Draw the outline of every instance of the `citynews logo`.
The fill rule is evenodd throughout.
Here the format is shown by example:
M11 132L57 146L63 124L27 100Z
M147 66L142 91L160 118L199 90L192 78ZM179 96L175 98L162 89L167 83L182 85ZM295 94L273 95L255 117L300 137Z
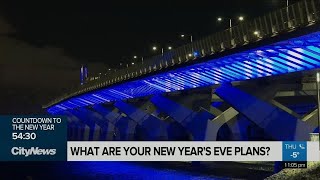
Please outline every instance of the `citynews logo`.
M17 156L18 156L18 155L27 157L33 155L55 155L56 153L56 149L41 149L38 147L32 147L28 149L23 147L13 147L11 150L12 155Z

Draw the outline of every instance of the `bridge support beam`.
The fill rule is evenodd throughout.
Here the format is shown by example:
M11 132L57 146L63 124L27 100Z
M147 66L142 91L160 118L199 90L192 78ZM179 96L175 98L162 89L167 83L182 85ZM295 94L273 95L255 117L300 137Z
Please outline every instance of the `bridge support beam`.
M168 138L167 131L168 123L136 107L135 106L125 102L121 101L114 102L114 106L124 113L131 119L135 121L143 130L141 131L145 131L147 138L146 136L144 140L165 140Z
M70 140L72 141L76 141L77 140L79 135L78 136L79 130L79 125L78 124L74 124L73 127L73 134Z
M235 109L242 114L255 123L260 127L273 138L276 140L309 140L309 133L312 132L315 128L300 120L294 116L275 106L267 102L268 98L268 91L265 92L261 99L243 91L237 88L227 84L224 84L215 90L215 93L222 99L231 105ZM263 90L261 87L260 93L263 94Z
M68 122L68 134L69 132L68 140L72 141L76 141L77 140L79 135L78 136L80 126L79 123L73 122Z
M100 126L93 121L89 116L89 115L84 107L76 110L71 110L70 113L71 113L75 116L83 123L80 123L84 125L80 126L82 129L81 133L83 133L83 140L86 141L99 140L94 138L98 137L98 133L101 133L96 130L100 130ZM81 138L80 140L82 140Z
M198 141L201 140L206 140L206 130L211 129L212 127L211 121L208 119L211 119L215 116L210 113L202 110L195 112L194 111L187 108L174 101L160 95L157 95L153 97L149 100L160 110L168 115L183 126L192 135L193 139Z
M124 114L123 114L116 109L115 108L113 109L109 107L106 107L102 105L98 104L97 104L92 107L93 110L101 115L103 119L105 119L109 122L108 127L112 125L113 127L114 125L117 130L118 131L114 133L110 130L112 129L108 129L108 132L112 132L112 136L114 134L117 141L118 140L134 140L135 129L137 125L137 123L129 118Z
M81 120L69 111L62 111L58 113L55 115L59 115L66 116L67 117L68 125L68 140L75 141L79 140L83 140L84 139L83 134L84 136L84 132L83 132L85 128L84 128L85 126Z
M309 124L314 126L318 126L318 109L317 109L313 110L313 111L302 118L302 121L304 121Z
M205 140L210 140L214 141L217 140L218 134L218 132L223 125L228 122L232 119L236 117L239 113L233 108L231 107L229 108L213 119L211 120L211 124L210 128L207 129L206 134L207 139Z
M106 119L100 114L96 112L90 108L85 108L81 110L83 114L87 116L87 120L93 122L95 125L94 129L93 140L103 140L101 141L108 140L115 140L115 137L117 130L114 124L109 121Z

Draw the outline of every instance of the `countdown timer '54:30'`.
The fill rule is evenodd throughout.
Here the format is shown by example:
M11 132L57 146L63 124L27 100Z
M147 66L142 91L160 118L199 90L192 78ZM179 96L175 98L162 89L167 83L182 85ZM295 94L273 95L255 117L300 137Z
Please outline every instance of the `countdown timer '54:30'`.
M36 137L36 133L28 133L30 132L22 133L18 133L14 132L13 134L12 132L12 139L15 140L35 140L37 136Z

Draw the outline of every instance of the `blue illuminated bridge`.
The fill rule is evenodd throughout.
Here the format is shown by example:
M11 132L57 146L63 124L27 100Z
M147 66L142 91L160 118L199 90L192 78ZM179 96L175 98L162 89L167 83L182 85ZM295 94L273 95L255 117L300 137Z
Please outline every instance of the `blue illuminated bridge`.
M318 112L316 97L317 92L316 83L316 72L320 65L320 0L304 0L290 6L239 24L231 28L151 58L140 64L121 70L114 74L88 82L76 89L72 90L44 106L50 114L67 115L69 122L69 140L76 140L309 140L311 132L316 132L318 124L317 118Z

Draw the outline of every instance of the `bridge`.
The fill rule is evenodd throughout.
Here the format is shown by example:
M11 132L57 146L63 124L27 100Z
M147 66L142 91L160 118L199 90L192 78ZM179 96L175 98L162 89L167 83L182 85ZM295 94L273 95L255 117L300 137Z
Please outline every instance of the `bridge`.
M320 0L303 0L290 6L269 13L207 37L146 60L142 63L119 71L115 74L92 81L68 92L44 106L50 114L63 115L68 116L68 132L69 140L219 140L309 140L309 134L318 131L318 110L316 74L317 70L320 66Z

